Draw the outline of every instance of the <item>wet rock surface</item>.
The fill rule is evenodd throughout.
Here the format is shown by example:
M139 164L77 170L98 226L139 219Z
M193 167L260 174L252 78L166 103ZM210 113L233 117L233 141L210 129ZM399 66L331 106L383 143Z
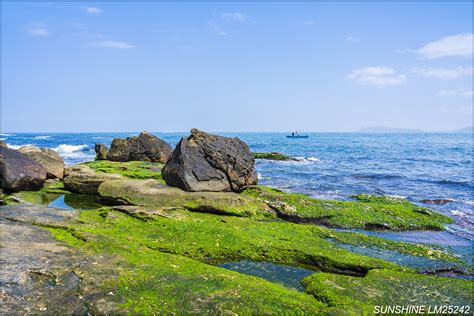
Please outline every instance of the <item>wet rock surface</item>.
M164 179L168 185L175 186L187 191L231 191L240 192L249 186L257 183L257 177L254 165L255 160L246 143L237 138L231 138L209 134L193 128L189 137L181 139L172 155L171 159L167 162L162 171Z
M41 189L46 179L47 173L45 168L41 164L19 152L5 147L0 147L0 165L1 183L0 183L2 190L9 192L13 192L35 190Z
M39 225L60 226L76 215L72 211L62 211L52 208L23 204L0 206L0 231L2 243L2 273L0 274L1 296L0 313L5 314L19 313L32 314L66 314L108 313L116 311L114 297L102 286L107 279L115 277L113 266L114 259L110 257L85 255L59 241Z
M119 138L115 138L112 142L111 147L107 154L107 159L113 161L118 161L122 162L129 161L148 161L165 163L171 157L172 149L169 144L157 137L147 132L141 132L139 136L129 137L125 139Z

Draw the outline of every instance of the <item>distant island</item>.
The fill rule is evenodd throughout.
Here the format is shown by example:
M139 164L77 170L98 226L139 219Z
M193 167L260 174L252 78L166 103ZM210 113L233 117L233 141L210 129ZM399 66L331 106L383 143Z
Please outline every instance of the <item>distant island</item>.
M430 132L434 132L432 131L426 131L419 129L397 128L382 126L373 126L371 127L363 127L356 131L356 132L367 133L413 133ZM458 133L472 133L474 130L474 126L469 126L471 127L467 127L459 129L448 131L445 132Z

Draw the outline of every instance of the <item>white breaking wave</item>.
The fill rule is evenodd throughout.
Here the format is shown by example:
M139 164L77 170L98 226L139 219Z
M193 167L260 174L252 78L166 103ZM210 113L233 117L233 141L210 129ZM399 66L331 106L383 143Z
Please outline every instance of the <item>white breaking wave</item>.
M257 173L257 177L259 181L260 179L261 181L262 177L261 173Z
M465 217L469 215L461 211L457 210L452 210L451 213L452 214L456 216L463 217Z
M6 138L0 138L0 141L2 141L6 140Z
M0 136L7 137L15 136L13 134L1 133L0 132Z
M317 162L318 163L322 162L319 158L315 157L294 157L298 162L309 163L313 163Z
M34 139L47 139L51 137L52 136L35 136Z
M88 146L84 144L80 145L74 145L62 144L52 149L58 152L62 157L67 158L76 158L85 156L87 154L83 151L88 148Z

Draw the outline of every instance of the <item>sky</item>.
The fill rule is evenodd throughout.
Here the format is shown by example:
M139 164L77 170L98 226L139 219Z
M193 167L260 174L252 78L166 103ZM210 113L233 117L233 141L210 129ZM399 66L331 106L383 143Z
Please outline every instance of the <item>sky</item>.
M58 2L2 2L2 132L113 132L146 130L166 132L185 131L195 127L208 131L355 131L362 127L383 126L440 131L472 126L473 82L473 2L382 3L378 2L310 2L296 3L274 2L193 3L113 2L62 3Z

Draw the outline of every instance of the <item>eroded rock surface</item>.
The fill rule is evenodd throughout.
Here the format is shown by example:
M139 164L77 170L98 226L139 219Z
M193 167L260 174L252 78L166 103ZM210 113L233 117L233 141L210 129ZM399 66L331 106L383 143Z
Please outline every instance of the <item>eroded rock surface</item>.
M209 134L193 128L189 137L181 139L175 149L171 158L166 164L162 170L163 177L168 185L175 186L187 191L231 191L240 192L249 186L257 183L257 177L254 165L255 160L246 143L237 138L231 138Z
M114 297L104 285L107 280L116 277L114 270L114 259L105 255L85 255L54 238L51 233L43 229L39 225L62 227L64 223L75 216L75 212L58 210L53 208L25 204L0 206L0 233L2 244L2 272L0 276L1 295L0 313L8 315L13 314L70 314L109 313L117 311Z
M12 192L38 190L42 188L46 179L47 173L45 168L39 163L27 156L15 150L4 147L0 147L0 170L1 178L0 187L7 192Z

